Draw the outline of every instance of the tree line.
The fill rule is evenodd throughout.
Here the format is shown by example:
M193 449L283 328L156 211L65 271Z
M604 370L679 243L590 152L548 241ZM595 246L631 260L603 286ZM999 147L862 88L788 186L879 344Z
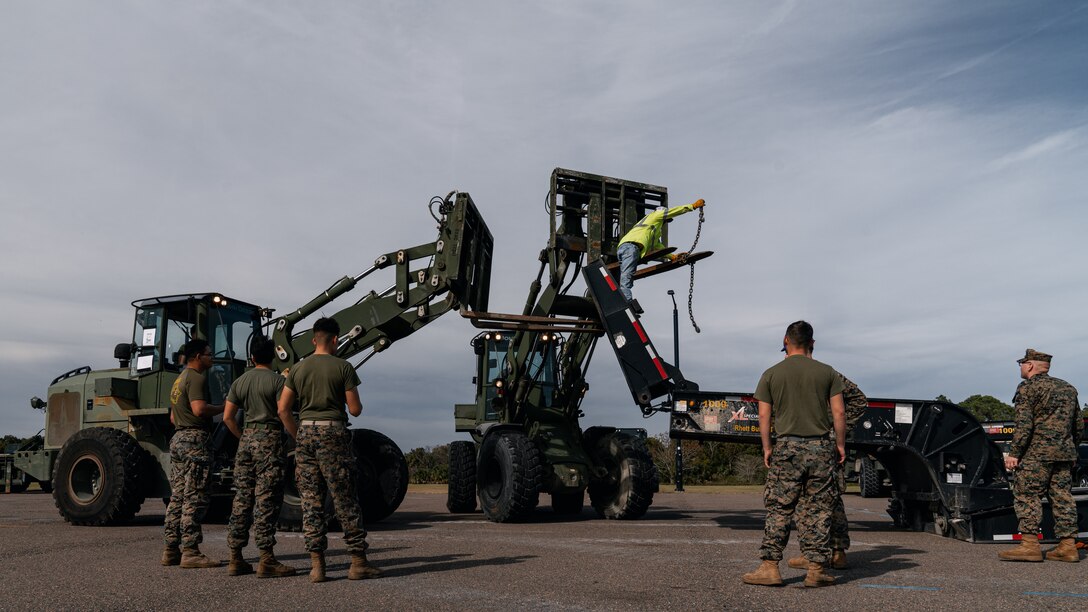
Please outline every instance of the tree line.
M684 483L694 485L722 485L763 484L766 473L760 445L721 442L684 440L681 444L684 469ZM448 445L414 448L405 455L409 468L410 482L414 484L443 484L447 482L449 451ZM1015 421L1015 409L1010 405L992 396L976 394L956 403L967 410L980 421ZM646 443L658 472L660 483L667 484L675 480L675 441L670 440L666 432L647 438ZM1082 415L1088 419L1088 402L1083 407ZM934 399L952 402L945 395L939 395Z
M681 445L683 457L685 483L696 485L762 484L766 473L759 445L706 441L684 440ZM409 470L410 482L414 484L445 484L448 479L449 445L414 448L405 455ZM969 411L980 421L1011 421L1015 419L1015 411L1012 406L992 396L975 394L957 403ZM675 474L675 442L670 440L667 433L662 433L645 440L662 483L674 482ZM0 445L0 450L34 440L41 441L40 435L26 438L5 434ZM1088 418L1088 402L1083 407L1082 415ZM952 401L943 394L934 399L942 401Z

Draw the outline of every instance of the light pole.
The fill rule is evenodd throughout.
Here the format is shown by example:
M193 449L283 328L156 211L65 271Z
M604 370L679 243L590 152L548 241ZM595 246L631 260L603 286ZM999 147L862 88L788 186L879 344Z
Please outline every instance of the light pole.
M684 492L683 479L683 467L682 444L681 440L677 438L675 449L675 475L674 482L676 492ZM667 292L672 301L673 307L673 324L674 366L679 369L679 360L678 311L675 299L675 292L671 289Z

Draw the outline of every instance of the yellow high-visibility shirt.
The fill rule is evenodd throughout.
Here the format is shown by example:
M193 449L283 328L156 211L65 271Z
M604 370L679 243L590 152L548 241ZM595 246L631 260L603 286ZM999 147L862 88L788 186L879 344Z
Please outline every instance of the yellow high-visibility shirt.
M665 220L693 211L694 207L691 204L667 209L666 211L656 210L648 214L635 225L621 239L620 244L627 242L632 242L640 245L640 257L645 257L647 253L666 248L661 239L661 230Z

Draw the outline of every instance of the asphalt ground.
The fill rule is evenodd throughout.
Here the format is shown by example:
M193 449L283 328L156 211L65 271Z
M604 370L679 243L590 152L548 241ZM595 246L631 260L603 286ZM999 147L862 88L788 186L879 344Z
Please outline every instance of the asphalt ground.
M763 517L759 491L659 493L647 517L633 521L598 520L590 507L571 521L551 514L548 496L528 522L517 524L491 524L477 514L448 514L443 493L410 491L399 511L384 522L370 526L370 559L386 572L380 580L346 581L350 559L338 534L330 535L329 583L311 584L305 574L310 562L299 533L279 533L278 557L302 570L299 576L276 579L227 576L225 568L194 570L160 566L163 506L150 499L132 525L96 528L70 526L57 515L51 496L40 492L0 496L0 610L294 609L449 610L705 610L717 609L816 610L1088 609L1088 563L1008 563L996 559L1003 545L970 544L929 534L894 530L884 512L886 500L845 496L854 542L848 556L853 568L839 572L839 585L818 589L802 588L803 572L781 565L786 587L772 588L742 585L740 575L757 567ZM203 550L214 558L226 559L225 525L206 525ZM258 554L251 543L245 554L253 561ZM786 556L798 554L795 537Z

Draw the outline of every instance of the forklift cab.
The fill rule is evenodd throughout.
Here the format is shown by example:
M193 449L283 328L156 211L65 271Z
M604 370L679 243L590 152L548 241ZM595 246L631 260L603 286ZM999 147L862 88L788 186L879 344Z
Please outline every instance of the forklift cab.
M514 335L504 332L484 332L472 340L478 358L477 377L477 398L483 398L482 421L487 422L501 420L505 394L509 391L506 387L517 383L510 378L511 370L509 363L510 345ZM556 347L560 345L560 338L555 334L536 334L536 347L527 363L528 371L524 374L532 383L532 392L541 394L539 405L548 407L552 405L555 393L557 364Z
M195 337L207 340L213 352L213 366L206 372L212 404L223 404L232 381L242 374L247 366L249 342L254 335L261 332L262 308L224 297L220 294L208 293L159 297L134 301L135 322L128 366L130 378L139 381L140 406L147 408L169 408L169 390L184 367L184 344Z

